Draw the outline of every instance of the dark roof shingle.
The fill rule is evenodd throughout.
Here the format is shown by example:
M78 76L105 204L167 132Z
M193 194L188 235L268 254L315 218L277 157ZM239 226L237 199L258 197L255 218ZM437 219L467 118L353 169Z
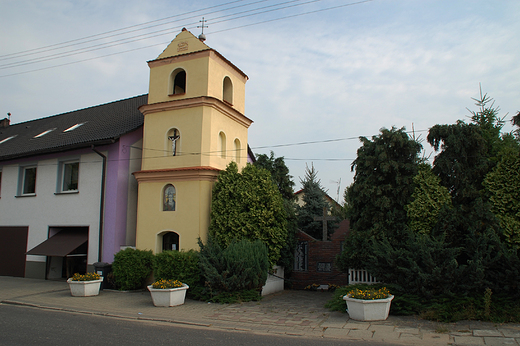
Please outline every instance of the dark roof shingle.
M137 108L147 103L148 94L139 96L52 116L12 125L5 128L0 128L0 142L12 136L16 136L0 144L0 161L36 155L62 151L111 143L115 141L125 134L135 130L142 126L144 121L144 116ZM63 131L77 124L84 124L68 132ZM44 135L34 138L47 130L52 130Z

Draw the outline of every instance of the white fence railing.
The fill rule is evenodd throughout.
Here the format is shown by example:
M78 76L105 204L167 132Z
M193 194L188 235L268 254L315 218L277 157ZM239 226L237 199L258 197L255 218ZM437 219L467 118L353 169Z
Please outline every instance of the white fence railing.
M366 270L354 269L349 269L349 284L374 284L379 282L376 278L369 274Z

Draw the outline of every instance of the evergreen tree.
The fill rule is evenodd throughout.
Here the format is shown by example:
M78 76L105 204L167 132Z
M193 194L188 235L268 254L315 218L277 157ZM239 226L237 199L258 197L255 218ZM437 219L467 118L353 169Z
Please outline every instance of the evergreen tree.
M267 170L248 164L243 169L239 174L237 164L232 161L225 170L220 172L218 179L214 186L211 207L211 217L209 231L215 242L224 249L234 241L238 241L243 239L254 240L260 240L266 244L268 248L270 266L276 265L280 257L280 252L287 240L287 222L282 197L272 180L270 174Z
M491 210L498 219L499 219L505 241L512 247L516 249L520 248L520 157L517 155L508 155L503 157L494 169L486 177L484 181L484 186L488 197L491 203Z
M292 176L289 174L289 170L284 161L283 157L274 158L274 152L271 151L269 156L262 154L257 155L256 161L254 165L268 170L271 174L272 179L275 184L280 192L283 198L288 201L294 201L294 188L293 190L295 184L292 180Z
M418 173L412 180L417 185L412 195L412 201L404 208L406 209L410 228L413 232L424 234L430 234L432 227L436 224L440 210L445 206L451 207L451 197L448 191L445 187L440 185L440 179L434 175L429 165L425 163L420 164Z
M358 151L358 155L351 168L356 171L353 184L347 189L347 197L349 208L349 217L352 231L363 233L367 236L373 236L377 237L382 234L386 234L390 238L398 237L399 229L403 229L407 222L407 216L404 208L409 202L415 187L413 180L418 170L419 159L418 155L422 147L419 143L408 136L404 128L399 129L394 128L390 129L382 129L380 136L373 136L371 141L364 137L360 138L363 144Z
M352 268L364 268L374 270L374 267L368 268L369 262L374 264L374 247L379 242L385 239L391 247L398 247L404 237L408 222L405 206L409 203L415 186L413 179L417 173L421 146L418 142L408 136L404 129L382 129L380 135L373 136L371 140L361 136L362 145L358 150L358 155L352 166L356 171L353 183L346 190L346 201L351 231L345 242L344 250L339 261L343 269Z
M323 216L323 209L331 210L329 203L325 199L325 193L320 181L317 176L318 173L311 163L311 169L306 165L305 177L299 180L301 181L303 193L303 205L297 207L297 212L298 228L314 238L320 240L323 238L323 221L314 221L314 217L318 217ZM333 232L335 228L335 224L331 221L327 221L327 235L330 236Z
M289 174L289 170L284 161L284 157L279 157L275 158L274 154L271 150L270 156L263 154L257 155L255 166L263 168L269 171L274 184L276 185L283 199L284 205L285 215L287 222L287 240L280 252L281 256L279 260L279 264L285 267L285 275L290 276L293 267L294 257L294 253L297 243L296 235L297 231L296 206L294 192L293 188L295 184L292 180L292 176Z
M478 198L482 189L482 183L485 176L493 166L493 162L490 158L487 142L482 135L482 132L479 126L474 124L466 124L459 120L456 124L450 125L436 125L431 128L427 137L428 142L432 145L435 151L441 151L434 159L433 171L441 180L441 184L447 188L452 196L454 204L458 204L467 205L476 198Z

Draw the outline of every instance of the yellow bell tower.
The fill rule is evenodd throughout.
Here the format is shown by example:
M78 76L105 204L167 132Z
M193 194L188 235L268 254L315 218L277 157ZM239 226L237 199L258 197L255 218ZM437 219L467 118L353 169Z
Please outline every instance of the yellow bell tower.
M235 161L241 169L247 162L248 127L253 122L244 115L245 103L245 84L248 78L244 73L216 51L208 46L184 28L156 59L148 62L150 73L148 103L139 109L144 115L142 170L133 174L138 182L138 198L136 244L137 249L149 249L156 253L165 250L198 249L197 239L206 240L209 225L212 188L220 170L224 169L231 161Z

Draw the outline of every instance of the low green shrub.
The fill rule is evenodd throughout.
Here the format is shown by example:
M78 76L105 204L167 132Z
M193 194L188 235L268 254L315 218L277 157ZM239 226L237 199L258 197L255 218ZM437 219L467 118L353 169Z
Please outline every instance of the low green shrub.
M222 294L227 297L224 293L233 293L242 292L241 300L246 298L250 300L254 300L249 293L246 294L242 291L257 291L255 298L260 295L260 291L266 280L269 266L268 255L268 251L266 245L259 240L252 242L245 240L231 243L228 247L224 249L214 241L210 235L205 246L199 239L199 245L201 249L200 256L200 261L201 271L205 282L204 297L209 300Z
M127 248L115 254L112 266L112 270L116 287L121 290L134 290L144 288L146 280L152 272L154 256L150 250L138 250L131 248Z
M475 320L488 321L496 323L501 323L512 322L516 323L520 322L520 303L517 298L506 294L495 294L489 289L484 290L481 295L440 295L431 299L427 299L418 295L403 292L399 287L392 285L385 285L394 296L391 306L390 314L395 315L416 315L423 319L447 323L465 320ZM353 285L337 288L331 300L326 303L325 307L331 310L346 312L346 304L342 297L355 288L362 290L372 287L378 289L384 285Z
M154 262L154 275L156 280L162 279L171 280L178 280L186 284L190 287L198 285L201 280L201 273L199 263L199 253L193 249L188 251L164 251L155 255Z
M386 287L394 297L392 301L390 313L393 315L414 315L419 313L422 311L423 305L417 296L407 294L401 291L397 286L391 285L376 284L372 285L362 284L355 284L336 288L332 299L326 303L325 307L331 310L346 312L346 303L342 298L351 291L356 290L364 291L373 289L378 290Z

